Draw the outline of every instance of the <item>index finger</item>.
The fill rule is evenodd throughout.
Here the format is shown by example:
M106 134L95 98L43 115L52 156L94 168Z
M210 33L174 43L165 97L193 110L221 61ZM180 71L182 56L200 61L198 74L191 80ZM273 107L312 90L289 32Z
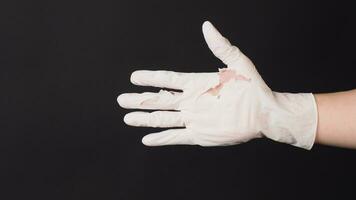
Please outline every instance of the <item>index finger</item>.
M187 73L159 70L154 71L152 70L138 70L133 72L130 79L133 84L143 86L150 86L164 88L168 88L180 90L183 90L189 81L191 81L196 73Z

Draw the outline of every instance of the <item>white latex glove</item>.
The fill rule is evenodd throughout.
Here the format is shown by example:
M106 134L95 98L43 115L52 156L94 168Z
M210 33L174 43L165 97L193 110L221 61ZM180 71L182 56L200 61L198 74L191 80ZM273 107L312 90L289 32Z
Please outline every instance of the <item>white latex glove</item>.
M232 46L229 41L220 34L210 22L205 22L202 28L205 39L209 47L216 57L226 64L227 68L220 69L217 73L183 73L167 71L155 71L141 70L133 72L131 76L131 82L136 85L175 89L183 92L173 92L162 90L157 93L146 92L141 94L133 93L121 94L118 98L118 102L122 108L137 109L145 109L162 110L151 112L130 112L123 118L126 124L136 126L175 128L147 135L141 140L145 145L152 146L182 144L208 146L231 145L240 143L264 136L274 140L307 149L311 149L315 138L317 123L317 108L313 95L309 93L297 93L299 94L273 92L265 83L257 71L254 65L236 46Z

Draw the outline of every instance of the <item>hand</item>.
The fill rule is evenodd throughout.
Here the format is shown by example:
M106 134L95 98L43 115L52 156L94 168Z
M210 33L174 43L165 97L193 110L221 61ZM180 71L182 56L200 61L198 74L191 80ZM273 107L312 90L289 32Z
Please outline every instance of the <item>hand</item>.
M152 93L146 92L141 94L131 93L122 94L117 98L121 107L132 109L151 109L160 111L150 112L130 112L123 118L127 125L138 126L173 128L157 133L153 133L145 136L141 141L146 145L151 146L181 144L194 144L206 146L232 145L248 141L254 138L265 136L274 140L305 148L310 149L314 141L316 125L316 108L314 99L312 94L301 94L279 93L273 92L265 83L257 71L254 65L236 46L232 46L229 41L220 34L210 22L204 22L203 27L203 34L209 47L216 57L226 64L227 68L219 69L218 73L183 73L167 71L149 71L141 70L133 72L131 76L131 82L136 85L169 88L183 91L177 92L162 90L158 93Z

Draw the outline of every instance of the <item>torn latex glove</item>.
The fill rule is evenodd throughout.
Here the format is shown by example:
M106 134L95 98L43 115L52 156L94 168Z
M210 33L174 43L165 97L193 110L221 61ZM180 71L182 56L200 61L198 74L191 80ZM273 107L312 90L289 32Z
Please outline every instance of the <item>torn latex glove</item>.
M146 92L141 94L135 93L120 94L118 101L121 107L131 109L151 109L160 111L148 112L130 112L123 118L126 124L136 126L173 128L160 132L147 135L141 140L145 145L152 146L183 144L207 146L234 145L264 136L273 140L289 144L306 149L311 149L315 138L317 123L317 110L314 98L311 93L285 93L273 92L266 84L257 71L254 65L236 46L232 46L229 41L220 34L210 22L204 22L203 27L203 34L209 47L216 57L226 64L227 68L221 69L216 73L183 73L168 71L155 71L141 70L133 72L131 76L131 82L136 85L169 88L182 91L177 92L162 90L157 93Z

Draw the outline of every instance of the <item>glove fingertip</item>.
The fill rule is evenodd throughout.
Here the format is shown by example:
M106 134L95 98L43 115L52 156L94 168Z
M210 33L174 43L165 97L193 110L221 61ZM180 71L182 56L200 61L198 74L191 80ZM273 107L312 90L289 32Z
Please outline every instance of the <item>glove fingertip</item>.
M143 137L141 141L145 146L154 146L152 142L152 138L151 140L149 135L147 135Z
M134 124L135 119L134 121L134 116L131 114L129 113L125 115L123 119L126 124L129 125L134 126L135 122Z
M141 73L142 75L142 71L140 70L139 70L132 72L132 73L130 77L130 79L131 83L136 84L138 84L138 80Z
M209 21L204 21L202 25L202 28L203 32L207 30L208 28L212 26L211 22Z
M121 94L117 97L117 101L120 106L120 107L125 108L127 107L127 94L123 93L125 94Z

